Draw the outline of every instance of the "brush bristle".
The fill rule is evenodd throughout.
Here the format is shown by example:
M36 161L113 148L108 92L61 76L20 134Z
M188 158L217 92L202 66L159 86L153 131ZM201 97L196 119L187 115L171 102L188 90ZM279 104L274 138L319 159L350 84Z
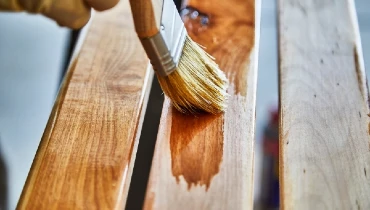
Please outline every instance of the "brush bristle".
M177 69L166 77L157 76L161 87L163 91L171 100L174 107L179 111L183 113L193 113L206 112L214 114L222 112L226 109L227 95L226 91L228 84L225 74L220 70L213 57L208 54L203 48L187 36Z

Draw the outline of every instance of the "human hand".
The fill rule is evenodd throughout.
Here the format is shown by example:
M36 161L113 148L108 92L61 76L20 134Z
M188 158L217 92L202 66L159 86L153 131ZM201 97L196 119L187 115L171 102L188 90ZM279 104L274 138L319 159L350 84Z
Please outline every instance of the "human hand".
M98 11L101 11L109 9L113 7L117 4L119 0L0 0L0 11L8 11L19 12L24 11L30 13L37 14L41 14L56 21L60 26L65 26L74 29L78 29L82 27L89 21L91 14L91 9L93 8Z

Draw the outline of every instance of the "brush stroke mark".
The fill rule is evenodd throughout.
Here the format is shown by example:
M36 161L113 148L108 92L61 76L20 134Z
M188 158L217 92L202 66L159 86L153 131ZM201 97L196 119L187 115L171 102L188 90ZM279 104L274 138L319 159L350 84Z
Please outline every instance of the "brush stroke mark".
M223 115L218 115L204 114L197 116L189 115L185 115L173 109L172 111L174 120L172 121L170 143L172 166L172 172L178 183L180 180L180 176L182 176L188 184L188 189L189 191L192 185L204 185L208 191L212 178L219 172L223 154L223 132L222 128L223 120Z

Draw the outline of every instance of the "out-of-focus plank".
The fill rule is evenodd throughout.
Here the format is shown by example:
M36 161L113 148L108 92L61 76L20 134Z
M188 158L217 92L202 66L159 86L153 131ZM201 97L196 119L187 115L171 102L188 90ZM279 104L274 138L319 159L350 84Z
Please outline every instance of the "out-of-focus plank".
M280 71L280 157L281 201L282 209L370 209L370 136L369 99L356 15L353 0L279 0Z
M148 61L135 32L132 21L130 8L127 0L123 0L116 8L102 13L96 13L87 32L86 39L82 45L80 52L68 72L55 104L35 158L21 197L18 205L18 209L118 209L124 207L129 186L144 114L153 75L152 70L148 67Z
M144 207L146 209L252 209L253 203L253 179L255 115L257 64L259 37L259 14L260 2L253 0L190 0L185 3L190 8L183 15L184 21L190 36L197 42L206 47L208 52L213 55L220 66L226 73L230 82L228 107L225 113L216 116L205 114L196 117L183 115L178 112L170 105L170 101L166 99L164 104L154 157Z

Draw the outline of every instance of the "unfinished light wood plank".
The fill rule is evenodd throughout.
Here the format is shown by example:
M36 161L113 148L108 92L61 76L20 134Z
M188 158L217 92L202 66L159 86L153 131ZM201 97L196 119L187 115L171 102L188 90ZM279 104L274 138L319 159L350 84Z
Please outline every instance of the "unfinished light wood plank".
M54 107L42 139L18 205L18 209L122 209L125 204L144 114L154 72L148 67L148 61L134 30L128 0L123 0L116 8L94 16L79 54L69 70Z
M280 0L279 8L280 56L280 127L280 154L281 204L283 209L370 209L370 124L369 99L356 15L353 0Z
M259 1L251 0L190 0L186 3L188 10L183 11L185 24L190 36L197 42L206 47L208 52L213 55L220 66L226 73L230 82L228 107L226 112L217 116L205 114L196 117L183 115L178 112L170 105L170 101L166 99L164 104L153 162L145 200L144 209L214 209L252 209L253 203L253 179L255 116L257 61L259 37Z

